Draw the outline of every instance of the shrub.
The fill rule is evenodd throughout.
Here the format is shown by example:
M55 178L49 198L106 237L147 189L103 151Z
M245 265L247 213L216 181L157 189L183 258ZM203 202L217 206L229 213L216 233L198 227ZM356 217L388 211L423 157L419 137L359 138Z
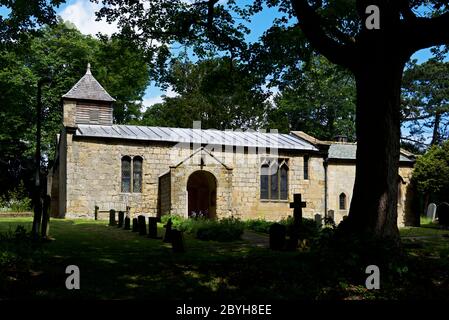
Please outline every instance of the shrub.
M32 202L30 198L27 195L22 181L17 188L8 192L7 194L0 197L0 211L13 212L19 212L30 211Z
M164 215L161 218L161 222L164 224L166 224L170 218L172 222L173 223L173 227L178 228L183 221L186 220L186 219L178 215Z
M305 239L313 238L319 236L320 228L317 224L313 219L309 219L303 218L302 221L301 237ZM267 221L262 219L257 219L253 220L249 220L245 221L245 227L256 232L269 233L269 228L274 222ZM294 222L293 217L289 216L289 217L281 219L281 220L277 222L287 227L288 234L290 232Z

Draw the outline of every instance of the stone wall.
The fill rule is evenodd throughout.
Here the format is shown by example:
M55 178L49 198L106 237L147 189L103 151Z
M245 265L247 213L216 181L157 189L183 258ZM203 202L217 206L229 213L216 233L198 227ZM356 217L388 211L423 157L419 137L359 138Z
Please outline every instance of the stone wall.
M343 219L343 217L348 215L349 211L349 207L352 196L355 179L355 164L345 163L329 163L328 168L328 210L334 210L334 219L337 224ZM340 210L339 201L340 193L344 193L346 196L346 210Z

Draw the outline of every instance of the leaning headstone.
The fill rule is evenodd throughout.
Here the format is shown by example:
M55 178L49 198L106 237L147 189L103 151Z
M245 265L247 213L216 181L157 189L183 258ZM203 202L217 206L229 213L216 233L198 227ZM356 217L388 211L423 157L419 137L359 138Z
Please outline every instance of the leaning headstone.
M438 223L443 226L448 227L449 227L449 204L445 202L442 202L438 207Z
M316 213L314 216L314 220L317 225L317 226L321 227L322 225L322 217L320 213Z
M116 224L115 215L115 210L113 209L111 209L109 213L109 224L110 226L114 226Z
M437 207L435 203L430 203L427 209L427 218L431 219L432 221L432 222L436 220Z
M178 230L174 229L172 230L171 231L171 240L173 252L180 253L185 251L184 247L183 238L182 232Z
M137 232L139 231L138 226L138 220L137 218L133 218L132 223L132 232Z
M165 230L166 228L165 235L163 241L163 242L170 243L171 241L172 223L171 218L169 218L167 222L164 226Z
M278 223L275 223L270 226L269 231L269 241L270 249L275 250L281 250L284 248L286 239L286 228L285 226Z
M132 229L130 227L130 219L127 215L124 220L124 230L128 230Z
M124 213L123 211L119 211L118 216L118 228L122 228L124 223Z
M147 234L146 229L146 225L145 216L141 215L139 215L138 218L138 225L139 235L145 235Z
M158 238L157 233L157 218L155 217L148 217L148 232L149 238L157 239Z

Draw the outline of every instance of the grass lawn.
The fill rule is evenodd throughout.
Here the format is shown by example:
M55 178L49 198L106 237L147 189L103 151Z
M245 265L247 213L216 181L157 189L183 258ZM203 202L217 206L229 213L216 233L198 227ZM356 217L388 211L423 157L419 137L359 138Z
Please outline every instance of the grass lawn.
M318 264L310 259L308 252L275 252L262 248L258 248L244 241L225 243L197 240L185 235L186 253L176 254L172 252L171 245L155 239L150 239L131 232L107 226L107 221L79 220L62 220L52 219L50 233L55 240L45 244L34 253L31 270L11 269L1 270L4 281L0 281L0 298L88 299L179 299L186 301L193 299L213 300L240 299L315 299L408 298L407 289L416 287L416 295L423 294L422 288L427 288L426 297L444 294L448 299L449 287L444 281L448 268L449 238L418 239L405 241L411 256L417 257L416 268L430 268L432 273L424 275L429 279L419 277L424 282L417 286L406 281L403 288L381 290L368 292L361 284L342 283L341 279L330 279L323 276L325 261ZM80 267L81 281L81 290L66 290L65 285L65 268L72 264ZM18 224L24 225L29 231L31 227L31 218L2 218L0 222L0 232L13 231ZM402 230L402 235L409 235L412 231ZM360 272L363 279L367 276L361 267ZM158 233L163 234L161 224Z

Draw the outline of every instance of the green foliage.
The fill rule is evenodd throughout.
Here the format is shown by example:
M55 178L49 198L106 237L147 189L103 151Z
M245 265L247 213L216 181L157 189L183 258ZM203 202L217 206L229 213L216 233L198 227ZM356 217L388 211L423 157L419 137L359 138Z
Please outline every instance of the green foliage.
M210 240L225 242L239 240L243 232L245 226L243 222L234 217L217 220L202 218L190 218L186 219L176 215L166 215L161 217L161 222L165 224L170 218L172 219L173 227L179 230L193 235L198 239L207 241Z
M179 96L173 97L165 97L163 103L150 106L145 112L140 123L144 125L157 126L165 126L191 128L194 121L200 120L203 128L227 129L258 128L264 122L264 118L269 106L265 101L266 95L259 89L255 88L254 79L246 73L243 66L238 63L227 58L219 58L201 61L195 64L182 59L174 60L165 80Z
M310 239L314 238L318 236L320 232L320 228L314 220L312 219L303 218L302 220L301 237L304 239ZM252 219L244 221L245 228L256 232L267 233L268 235L271 225L276 222L267 221L263 219ZM293 217L290 216L282 219L276 223L286 226L289 232L292 227L294 222Z
M323 140L332 140L338 135L345 135L352 141L355 137L355 82L353 77L346 71L332 64L323 57L313 56L308 65L302 68L302 75L294 80L290 80L288 84L275 98L276 108L272 109L268 116L269 127L277 128L281 131L288 132L294 130L300 130Z
M0 211L23 212L31 210L31 205L32 201L27 195L24 185L22 181L17 188L8 191L7 193L0 197Z
M443 201L443 200L447 201L449 193L449 142L447 141L441 145L443 146L433 146L423 155L417 158L412 178L417 185L418 191L426 194L429 193L435 195L439 200Z
M408 127L410 133L408 137L414 143L421 148L425 145L426 137L431 130L432 134L431 144L439 144L449 137L448 127L449 101L449 80L448 76L449 70L449 63L432 59L420 65L416 64L416 60L412 61L404 73L402 87L402 123Z

